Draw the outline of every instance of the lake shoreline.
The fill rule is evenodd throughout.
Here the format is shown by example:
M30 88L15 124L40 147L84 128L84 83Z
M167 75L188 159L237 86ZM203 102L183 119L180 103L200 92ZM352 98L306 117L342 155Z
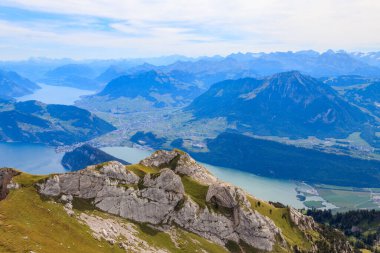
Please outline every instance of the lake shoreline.
M267 201L280 202L298 209L309 208L332 209L333 212L364 208L371 209L380 209L380 205L379 201L380 195L380 188L370 189L366 189L313 184L309 184L292 180L286 180L263 177L241 170L211 165L206 163L198 162L204 166L212 173L221 180L236 185L258 198ZM12 167L31 174L42 174L61 173L70 172L63 168L61 161L64 153L56 153L56 147L40 144L29 144L18 142L0 142L0 167ZM109 154L133 164L137 163L151 154L155 150L147 149L143 149L138 147L115 146L99 148Z

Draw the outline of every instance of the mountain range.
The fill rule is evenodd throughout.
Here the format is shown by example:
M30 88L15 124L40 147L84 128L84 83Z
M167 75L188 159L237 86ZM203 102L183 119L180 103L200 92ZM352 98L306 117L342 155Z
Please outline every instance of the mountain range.
M121 76L113 80L106 85L102 91L92 97L103 97L104 100L114 100L119 98L136 99L142 98L143 99L154 107L159 108L169 106L178 106L190 103L192 99L201 93L201 90L195 85L182 82L174 78L171 75L151 70L153 71L143 72L138 74ZM90 98L85 99L90 101L86 103L91 103L91 96Z
M353 132L359 131L362 125L372 119L357 107L350 104L333 89L329 86L309 76L303 75L296 71L276 74L267 78L261 79L247 78L235 80L228 80L215 84L206 92L194 100L185 110L193 113L195 119L225 117L228 121L236 123L238 130L243 131L247 130L259 135L269 135L293 137L297 138L310 136L325 137L344 137Z
M41 82L46 83L50 85L65 86L77 88L85 90L94 90L99 89L101 84L95 79L97 74L93 68L89 65L83 64L68 64L66 65L60 66L47 72L44 77L40 79Z
M138 73L142 71L155 70L167 73L174 71L180 71L192 76L193 82L198 83L199 87L206 89L215 83L228 79L235 79L247 77L261 77L276 74L274 73L296 70L315 77L327 77L345 75L359 75L369 77L380 77L380 60L366 56L359 57L359 54L344 52L346 51L335 51L329 50L323 53L319 53L315 51L309 50L310 51L288 52L260 53L237 53L229 55L225 57L218 56L212 57L203 57L196 59L190 59L178 61L170 64L158 66L150 64L128 67L115 64L100 76L109 81L123 74L129 74Z
M42 143L55 145L70 144L86 141L111 131L115 130L115 127L87 111L74 106L58 105L48 105L35 101L15 102L3 101L0 105L0 141L11 142Z

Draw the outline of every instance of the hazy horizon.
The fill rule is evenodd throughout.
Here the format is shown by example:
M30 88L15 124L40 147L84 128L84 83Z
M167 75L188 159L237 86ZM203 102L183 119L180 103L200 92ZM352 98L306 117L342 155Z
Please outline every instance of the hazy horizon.
M84 0L79 3L73 0L59 1L35 0L3 0L0 4L0 58L8 60L20 60L32 57L91 59L143 58L170 55L185 55L190 57L218 55L226 55L236 52L254 52L295 51L313 49L317 51L326 51L326 49L368 52L380 50L380 19L378 14L380 10L380 2L371 0L350 1L334 0L310 1L293 0L284 2L279 0L265 1L261 0L253 2L242 0L227 4L221 1L175 1L153 1Z
M258 52L248 51L243 52L239 51L232 52L224 54L185 55L183 54L166 54L154 56L137 56L133 57L123 56L112 58L86 58L64 57L54 57L36 56L32 56L24 58L16 59L1 59L0 62L11 62L34 61L41 61L45 60L52 61L66 61L79 62L102 61L120 61L127 60L125 61L134 60L159 59L162 58L187 58L193 60L204 58L223 57L228 57L229 55L240 54L258 54L291 53L296 53L312 51L322 54L331 51L336 52L334 53L342 52L350 54L364 54L375 53L380 52L380 50L366 51L352 51L341 49L334 50L332 49L322 50L307 49L303 50L295 50L273 51L268 51L266 52L262 51Z

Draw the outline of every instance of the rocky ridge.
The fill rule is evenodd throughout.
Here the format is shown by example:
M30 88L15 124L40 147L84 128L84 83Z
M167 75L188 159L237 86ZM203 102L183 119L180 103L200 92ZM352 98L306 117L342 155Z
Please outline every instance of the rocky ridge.
M77 246L88 247L90 240L96 239L110 250L115 247L128 252L290 252L353 252L344 236L332 228L328 229L294 209L277 204L270 204L255 198L239 188L218 180L203 167L196 163L189 155L178 150L172 151L158 151L138 164L125 166L115 161L88 167L80 171L46 176L34 176L11 169L0 169L0 188L5 197L0 203L0 224L5 224L0 229L5 238L0 240L0 251L4 248L25 249L16 238L15 244L11 243L14 233L20 230L24 240L28 240L29 236L43 236L28 247L39 249L53 247L45 242L46 235L53 235L59 231L69 237L75 230L77 234L70 239L75 241L78 236L87 238L88 242ZM26 230L17 228L28 223L32 216L35 221L53 225L46 234L45 225L37 229L39 222ZM71 241L65 241L67 248L64 252L71 252ZM64 226L53 233L53 226ZM14 208L18 208L18 215L13 216ZM79 228L92 233L87 235ZM6 228L15 227L11 232ZM104 247L100 252L107 252ZM77 248L76 252L84 252ZM92 234L92 239L87 237Z
M220 181L211 174L202 166L196 163L189 155L178 150L171 151L158 151L142 161L137 165L125 166L116 161L89 167L81 171L51 176L43 182L38 184L38 191L44 196L56 198L63 197L67 202L65 206L70 209L72 199L83 199L89 201L96 209L140 223L146 223L156 228L166 230L176 226L201 236L213 242L226 247L231 244L266 251L273 251L278 248L287 249L293 248L289 243L288 238L272 219L256 210L252 203L253 198L239 188ZM318 225L310 218L305 216L293 209L289 209L290 223L294 224L298 232L303 233L304 239L308 238L307 231L313 231L318 230ZM317 246L313 244L308 247L308 251L317 252ZM350 248L346 245L340 252L350 252ZM94 219L90 217L81 218L87 223ZM93 228L94 233L99 235L99 228ZM200 194L199 189L205 189Z
M154 225L169 225L173 223L213 241L223 245L230 240L237 242L243 240L253 247L271 251L276 241L276 236L281 233L271 220L249 209L250 205L241 191L236 188L217 181L214 177L205 171L193 172L200 166L183 156L177 158L180 165L173 170L166 167L181 153L175 152L159 152L142 161L140 165L151 165L162 168L156 174L146 174L141 180L134 172L126 170L124 166L117 162L111 162L101 167L91 166L81 171L53 176L40 186L40 193L46 196L53 196L70 195L76 198L89 199L93 200L95 207L103 211L139 222L147 222ZM205 178L209 177L216 181L207 193L208 199L229 210L232 215L228 216L202 207L187 196L180 177L176 172L191 175L193 179L202 179L205 183ZM224 195L217 194L214 189L224 189ZM184 164L191 165L185 168Z

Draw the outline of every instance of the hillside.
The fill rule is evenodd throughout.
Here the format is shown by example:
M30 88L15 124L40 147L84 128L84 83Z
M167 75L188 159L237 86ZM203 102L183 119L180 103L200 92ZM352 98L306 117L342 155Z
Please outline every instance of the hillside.
M196 86L187 84L179 81L169 75L153 71L149 71L134 75L122 76L113 80L97 95L100 96L107 96L113 99L122 97L131 98L141 97L153 103L155 107L161 107L170 105L174 105L186 103L189 99L193 98L201 92Z
M14 252L32 251L37 252L48 252L53 248L58 252L323 252L330 253L353 252L343 234L319 225L310 218L291 208L277 204L273 205L257 199L238 188L220 181L182 151L158 151L138 164L125 166L115 161L90 167L77 172L47 176L34 176L7 169L0 170L0 178L7 178L0 181L0 189L8 189L7 196L0 203L0 219L1 225L0 250Z
M109 132L115 130L113 126L91 113L85 110L74 106L56 105L49 105L34 101L27 101L23 102L5 102L0 105L0 141L11 142L42 143L55 145L68 144L85 141Z
M380 82L376 81L374 82L370 82L367 86L360 88L352 89L346 92L345 96L352 102L367 109L372 113L373 113L377 116L380 116Z
M371 78L369 78L357 75L344 75L342 76L333 77L325 78L321 78L320 80L327 84L331 86L344 87L361 85L365 85L370 83L377 79Z
M130 164L125 161L108 154L101 150L93 147L87 144L83 144L85 145L80 146L69 152L66 152L63 157L61 163L66 170L75 171L86 167L92 165L94 165L111 161L117 161L125 165Z
M29 94L33 93L35 90L40 88L38 85L27 79L23 77L22 77L15 72L9 72L1 70L0 71L0 98L11 98L20 97Z
M353 210L346 213L342 213L332 214L331 210L308 210L307 215L311 216L317 221L322 224L326 224L339 230L343 231L353 244L360 248L365 248L373 252L380 252L380 211L370 210Z
M195 120L206 118L214 118L223 117L232 123L236 123L238 130L243 131L250 131L258 135L270 135L300 138L309 136L326 137L345 137L352 132L361 130L363 124L372 120L369 116L356 107L347 102L334 90L330 87L309 76L305 76L296 71L276 74L264 79L247 78L235 80L228 80L215 84L205 93L194 100L185 110L193 113Z
M201 91L195 84L181 81L175 78L175 75L155 71L144 71L129 75L123 75L114 79L107 84L102 91L94 95L83 98L75 103L81 107L93 111L93 110L121 114L133 112L137 112L156 111L162 109L167 109L179 107L189 104Z
M158 149L167 141L166 138L159 138L154 134L150 132L146 132L138 131L140 132L136 132L130 139L131 142L141 145L147 145L152 148L154 149Z
M191 153L197 160L209 163L215 165L249 171L255 174L268 177L304 181L314 183L321 183L333 185L363 187L378 187L380 183L380 161L376 160L367 160L355 158L348 156L326 153L311 149L301 148L272 141L258 139L243 135L231 133L222 133L217 138L208 140L207 143L208 152Z

